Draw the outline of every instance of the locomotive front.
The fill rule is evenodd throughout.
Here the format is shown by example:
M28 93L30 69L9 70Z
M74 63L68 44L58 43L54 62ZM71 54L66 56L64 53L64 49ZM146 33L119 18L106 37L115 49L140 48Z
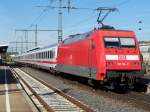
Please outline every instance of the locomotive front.
M142 70L142 60L140 51L138 45L134 32L130 31L112 30L109 31L105 30L99 30L96 35L100 38L99 39L97 42L97 52L100 52L98 57L100 57L100 61L98 58L98 72L97 79L102 80L103 80L113 87L132 87L139 82L141 76L143 75Z

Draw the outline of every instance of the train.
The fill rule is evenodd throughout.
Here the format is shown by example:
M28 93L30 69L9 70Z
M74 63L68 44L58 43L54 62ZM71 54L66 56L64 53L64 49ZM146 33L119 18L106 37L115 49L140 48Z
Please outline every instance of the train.
M136 84L140 82L141 77L143 76L142 67L142 57L136 37L134 31L114 29L115 28L98 28L88 32L80 34L71 35L60 43L37 49L28 51L28 52L18 55L13 60L18 63L23 63L33 65L39 68L47 69L57 73L57 72L75 76L79 77L83 79L87 80L93 84L98 86L100 85L104 85L112 89L119 88L134 88Z

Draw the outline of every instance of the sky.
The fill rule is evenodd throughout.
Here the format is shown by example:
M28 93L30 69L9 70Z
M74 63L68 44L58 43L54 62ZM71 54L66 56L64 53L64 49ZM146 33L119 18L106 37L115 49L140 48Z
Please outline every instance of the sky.
M57 29L58 23L58 9L52 9L45 7L37 7L40 6L58 6L58 0L1 0L0 7L0 44L9 44L11 49L13 50L15 48L15 44L11 43L12 42L16 41L21 42L23 38L24 40L25 33L23 32L15 32L16 29L28 29L30 30L35 29L35 24L39 25L38 26L38 29L47 30L52 30ZM132 30L135 31L138 40L150 40L150 26L149 22L150 16L150 10L149 3L150 5L150 0L71 0L71 6L82 8L95 8L93 9L100 7L111 7L116 8L119 10L118 11L111 13L104 21L105 24L110 25L118 29ZM63 11L63 38L67 38L68 35L85 32L92 30L95 27L97 27L97 23L96 21L98 16L98 12L97 11L89 10L70 10L69 14L68 12L65 8ZM57 32L38 32L38 45L41 46L49 45L57 42ZM28 40L31 42L35 41L34 40L34 32L28 32ZM63 2L63 6L67 6L67 0L62 0ZM35 45L31 44L30 43L29 47L33 47ZM140 27L143 30L139 30ZM23 45L23 46L25 50L25 45ZM141 23L138 22L141 21ZM19 44L18 47L20 46Z

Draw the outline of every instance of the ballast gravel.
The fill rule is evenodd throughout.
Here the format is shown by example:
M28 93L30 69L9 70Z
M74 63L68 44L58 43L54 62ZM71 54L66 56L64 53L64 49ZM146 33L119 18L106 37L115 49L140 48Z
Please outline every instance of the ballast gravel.
M52 74L46 71L33 68L26 67L22 67L21 69L26 72L30 74L31 75L38 76L36 77L40 78L46 82L51 84L58 88L58 89L62 90L68 94L72 96L80 101L81 101L93 108L97 110L97 112L149 112L142 109L134 107L128 102L124 102L110 98L104 97L106 96L98 95L94 93L95 91L91 89L89 90L81 89L83 88L79 86L82 84L78 84L77 81L72 81L72 83L62 80L62 78L58 76L50 75Z

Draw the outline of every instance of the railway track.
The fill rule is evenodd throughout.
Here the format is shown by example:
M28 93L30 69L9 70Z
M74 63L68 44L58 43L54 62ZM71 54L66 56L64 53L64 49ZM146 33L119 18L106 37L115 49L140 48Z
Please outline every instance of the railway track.
M47 111L54 112L64 112L62 111L71 112L94 112L97 111L93 109L81 102L70 96L65 94L65 93L51 85L36 77L31 76L28 74L24 72L18 68L12 68L11 70L19 79L20 80L24 83L37 98L46 109Z
M134 92L134 91L122 94L120 94L107 90L102 90L98 88L99 89L95 89L94 92L94 94L98 96L99 95L109 98L119 101L131 104L134 107L141 108L147 111L148 110L149 112L150 108L150 96L146 94L138 92ZM74 82L74 84L72 81L65 78L59 77L58 76L56 77L60 80L62 80L69 85L70 85L70 84L75 86L77 84L78 87L76 87L82 90L87 91L90 93L92 91L94 91L92 90L94 89L89 86L85 84L77 83ZM45 73L43 72L45 71L41 71L41 74ZM31 75L33 74L28 73Z

